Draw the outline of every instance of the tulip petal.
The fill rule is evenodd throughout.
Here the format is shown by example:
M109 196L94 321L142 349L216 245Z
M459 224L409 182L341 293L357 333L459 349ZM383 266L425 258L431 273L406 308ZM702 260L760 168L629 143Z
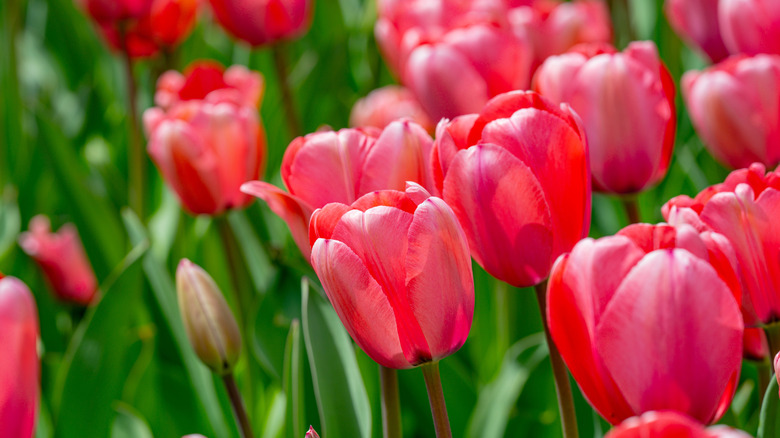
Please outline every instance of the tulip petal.
M415 123L405 120L391 122L382 132L370 150L366 152L366 156L362 169L362 177L359 183L358 193L367 193L374 190L404 190L406 181L414 181L428 188L433 188L433 182L429 172L431 151L433 141L424 129Z

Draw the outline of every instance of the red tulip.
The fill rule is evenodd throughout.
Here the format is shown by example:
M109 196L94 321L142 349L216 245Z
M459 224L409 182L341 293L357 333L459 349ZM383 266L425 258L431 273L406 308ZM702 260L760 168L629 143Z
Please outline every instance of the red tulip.
M434 177L444 199L455 211L468 237L473 257L487 272L501 280L519 287L534 285L546 278L555 258L573 247L589 231L591 190L585 136L574 113L566 106L558 107L536 93L528 92L513 92L498 96L490 101L479 115L464 116L449 122L445 120L438 125L432 160Z
M672 155L676 122L673 81L668 71L659 58L653 42L633 42L621 54L606 46L582 47L577 51L549 58L539 69L534 79L534 90L556 102L567 102L582 119L588 141L594 189L606 192L625 194L639 192L660 181L666 174Z
M763 53L780 55L780 4L775 0L720 0L718 7L719 22L724 42L732 54L741 54L754 55Z
M563 2L559 0L536 0L529 6L523 6L512 9L509 18L516 32L527 35L533 45L534 60L533 65L534 70L550 56L561 54L578 44L587 43L600 43L607 44L612 41L612 29L610 16L605 2L598 0L580 0L569 2Z
M637 417L631 417L610 431L605 438L673 438L751 438L745 432L724 426L715 426L706 428L694 420L688 417L675 412L667 411L656 412L652 411Z
M777 260L780 249L780 224L774 218L780 217L780 171L766 173L763 165L756 163L748 169L742 169L732 172L723 183L709 187L692 199L684 195L672 199L664 205L662 212L667 219L691 224L701 230L711 230L726 236L733 246L738 260L745 291L742 304L748 326L759 322L768 323L780 320L780 265Z
M96 295L98 287L96 278L80 240L76 228L71 224L66 224L55 233L51 232L50 222L47 217L40 215L32 219L29 226L29 231L21 234L19 240L20 245L25 252L36 261L43 271L51 287L59 299L80 305L89 305Z
M99 22L124 20L129 19L139 19L150 12L154 0L78 0L78 2L89 14L92 17Z
M763 329L758 327L746 327L745 329L743 341L743 354L744 358L756 361L762 362L768 358L770 354L767 337Z
M149 139L148 152L166 181L178 195L185 208L191 213L216 215L233 208L241 208L249 204L252 198L240 192L240 187L244 182L258 178L263 168L266 154L265 134L255 106L243 105L235 100L241 95L232 90L227 91L219 89L206 94L205 100L185 100L168 109L154 108L145 111L144 122ZM250 101L254 98L244 94Z
M405 87L390 85L375 90L355 103L352 109L350 117L350 127L374 127L383 129L393 121L403 118L407 118L422 126L427 132L433 132L434 124L429 118L412 93Z
M369 193L350 205L331 203L313 213L310 227L311 261L330 301L352 338L373 360L386 367L404 369L439 360L458 350L466 340L471 326L474 307L474 286L467 240L452 210L443 200L429 195L421 186L411 183L405 192L388 190Z
M5 437L28 438L33 436L37 418L39 391L39 360L37 352L38 326L38 317L35 302L31 293L25 284L13 277L4 278L0 274L0 434Z
M666 0L664 7L670 24L677 34L681 36L688 44L692 45L708 56L714 62L718 62L729 56L729 52L724 43L718 19L718 5L720 0Z
M761 162L770 167L780 163L780 103L774 94L780 93L780 80L780 55L759 55L754 57L735 57L701 72L693 71L686 73L681 81L682 89L693 123L712 155L720 161L734 168L746 167L755 162Z
M429 172L432 140L422 127L406 119L390 123L383 131L372 129L345 129L335 132L318 132L294 139L285 153L281 168L281 176L288 192L268 183L256 181L245 184L241 189L246 193L263 199L271 209L286 222L296 243L305 257L309 260L310 248L308 241L309 220L313 211L332 202L350 204L363 195L381 189L404 189L407 180L417 182L430 189L433 185Z
M259 108L264 89L264 81L262 75L239 65L231 66L226 70L218 63L208 60L201 60L190 64L183 74L173 70L167 71L159 78L155 95L155 104L162 108L167 109L183 101L194 100L205 100L214 102L227 101L255 108Z
M686 414L703 423L710 423L718 419L728 407L738 382L742 351L743 322L737 299L740 295L724 279L734 279L732 263L722 260L729 246L722 237L697 233L691 226L642 225L627 228L617 235L596 240L586 239L577 244L571 253L559 258L552 270L548 290L548 317L552 338L584 394L599 413L614 425L631 416L654 410L671 410Z
M278 41L298 37L307 31L311 23L313 5L311 0L209 0L217 20L229 33L253 46L272 44Z

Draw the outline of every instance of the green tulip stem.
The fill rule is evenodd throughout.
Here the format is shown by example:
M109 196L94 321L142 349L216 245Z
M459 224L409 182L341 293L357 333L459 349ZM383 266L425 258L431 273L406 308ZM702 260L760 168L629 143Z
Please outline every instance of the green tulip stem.
M298 137L304 134L295 107L294 100L289 81L289 70L284 51L280 42L271 46L274 65L277 77L282 94L282 102L284 109L290 134L293 137Z
M780 322L776 322L768 324L764 327L767 338L770 355L769 360L773 364L775 356L780 352Z
M430 362L421 366L429 398L437 438L451 438L452 436L441 381L438 362Z
M578 438L578 433L577 422L571 387L566 366L557 348L552 339L547 319L546 306L546 298L547 280L535 286L536 295L540 310L554 376L555 386L558 402L564 438Z
M146 163L141 142L137 103L137 86L133 70L134 62L130 54L126 36L124 30L120 29L120 42L122 46L122 54L127 84L128 114L129 135L128 140L128 159L129 167L128 171L129 187L128 197L130 206L136 213L141 220L145 220L144 211L144 191L145 167Z
M242 398L235 381L232 372L222 376L222 379L228 394L232 407L240 428L242 438L254 438L254 436L248 416Z
M641 216L640 212L637 198L634 196L630 197L625 197L621 199L624 208L628 219L629 225L636 224L641 222Z
M395 369L385 367L380 364L380 374L382 401L381 407L383 427L383 434L384 438L402 438L401 427L400 400L399 395L397 372Z
M765 359L762 361L756 362L757 374L757 390L759 402L759 406L762 406L764 397L772 377L772 366L769 361Z

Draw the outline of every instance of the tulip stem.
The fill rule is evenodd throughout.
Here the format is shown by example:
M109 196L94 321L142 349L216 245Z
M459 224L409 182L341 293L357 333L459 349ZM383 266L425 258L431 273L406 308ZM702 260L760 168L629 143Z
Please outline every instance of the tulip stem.
M571 387L566 366L551 336L547 319L546 306L546 298L547 280L535 286L536 295L540 310L555 381L555 385L561 419L564 438L578 438L578 433L577 422Z
M400 404L397 373L395 369L388 368L380 365L380 374L382 401L381 407L383 427L383 434L384 438L402 438L401 425Z
M430 362L421 366L429 398L437 438L451 438L452 436L441 381L438 362Z
M629 225L636 224L641 222L641 215L638 203L637 198L632 196L633 197L626 197L622 198L622 203L626 213L628 219Z
M128 150L128 158L129 167L128 174L129 184L129 205L143 221L144 219L144 186L145 164L140 135L140 127L138 122L137 93L137 87L133 71L134 63L128 47L126 35L124 30L120 30L120 40L127 84L128 102L129 135Z
M629 42L636 40L636 36L631 21L631 14L628 0L608 0L612 21L616 26L614 27L620 26L620 35L618 35L617 29L614 29L615 34L614 38L616 42L615 46L620 47L623 42L621 36L626 38L625 42L626 46Z
M300 137L303 133L300 121L297 115L288 76L289 71L286 59L281 44L275 44L271 47L274 65L282 94L282 101L286 116L289 131L292 137Z
M774 361L775 356L780 352L780 322L776 322L767 325L764 327L767 338L770 355L769 359L770 363Z
M772 367L769 361L768 362L765 357L764 360L756 363L757 373L757 389L759 402L759 406L763 406L763 400L771 379L772 375Z
M242 398L235 381L233 373L228 373L222 377L226 389L235 415L240 427L241 435L244 438L254 438L251 426Z

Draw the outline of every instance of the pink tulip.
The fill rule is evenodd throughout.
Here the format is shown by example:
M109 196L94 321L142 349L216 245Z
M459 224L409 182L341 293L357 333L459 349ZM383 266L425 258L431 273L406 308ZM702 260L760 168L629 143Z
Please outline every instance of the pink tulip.
M512 9L510 13L509 19L516 32L527 36L532 43L534 56L533 71L550 56L561 54L579 44L586 43L600 43L607 44L612 41L612 29L610 16L605 2L598 0L580 0L569 2L563 2L559 0L536 0L529 6L523 6Z
M665 0L665 12L670 24L677 34L681 36L688 44L693 46L705 54L714 62L718 62L729 56L729 52L724 43L718 19L718 5L721 0Z
M398 86L390 85L375 90L355 103L352 109L350 117L350 127L374 127L383 129L393 121L403 118L407 118L422 126L427 132L433 132L434 124L429 118L419 103L408 89Z
M594 189L605 192L624 194L639 192L657 183L665 176L672 156L676 123L673 80L660 58L653 42L633 42L621 54L606 46L581 47L570 53L549 58L539 69L534 79L534 90L556 102L567 102L582 119L588 140Z
M20 245L27 254L34 259L43 271L52 289L60 300L86 306L92 302L96 295L98 287L95 275L79 238L76 228L71 224L64 225L55 233L51 232L50 222L47 217L40 215L32 219L29 226L29 231L21 234L19 240Z
M693 71L686 73L682 80L682 90L695 128L714 157L720 161L734 168L746 167L755 162L761 162L770 167L780 163L780 101L776 95L780 90L780 55L759 55L754 57L735 57L701 72Z
M733 171L723 183L712 186L704 190L693 199L684 195L673 198L664 205L662 212L667 219L691 224L699 230L711 230L726 236L733 246L738 260L745 291L742 304L747 326L780 321L780 264L777 259L780 252L780 224L775 218L780 217L780 171L766 173L763 165L756 163L747 168Z
M673 227L666 225L652 226L643 224L627 228L617 235L596 240L588 238L577 244L571 253L558 258L550 276L547 313L552 337L569 369L590 403L609 423L616 424L629 417L653 410L672 410L688 415L702 423L713 423L726 411L735 391L741 365L743 322L735 292L723 278L734 268L720 259L728 247L722 239L700 234L688 225Z
M747 359L762 362L768 358L770 354L767 337L763 329L758 327L746 327L745 329L743 341L743 357Z
M376 362L389 368L404 369L439 360L457 351L464 343L470 330L474 307L474 286L467 240L452 210L443 200L429 195L421 186L411 183L405 192L386 190L369 193L350 205L331 203L313 213L310 227L311 261L327 295L345 327L357 344Z
M308 29L311 23L313 5L311 0L209 0L217 20L229 33L253 46L258 46L276 43L281 40L295 38L305 33Z
M720 0L718 7L719 24L725 44L732 54L740 54L755 55L763 53L780 55L780 3L774 0Z
M231 66L226 70L218 63L208 60L201 60L193 63L182 73L172 70L166 72L159 78L155 95L155 104L162 108L167 109L183 101L194 100L205 100L213 102L228 101L250 107L259 108L264 89L264 81L262 75L239 65Z
M752 438L747 433L724 426L715 426L706 428L691 418L672 411L665 411L657 412L653 411L626 420L607 434L605 438L684 438Z
M320 437L317 432L316 432L312 426L310 426L310 428L306 433L304 438L320 438Z
M775 356L774 361L774 366L775 376L778 381L779 386L780 384L780 353L779 353Z
M408 120L391 122L382 132L376 129L345 129L335 132L318 132L294 139L285 153L281 168L281 176L287 192L273 185L260 181L249 182L242 187L243 192L263 199L271 209L286 222L296 243L307 261L311 252L308 238L309 220L313 211L332 202L351 204L363 195L381 189L404 189L407 180L417 182L427 188L434 187L429 172L432 139L422 127Z
M178 195L183 205L190 213L216 215L233 208L241 208L249 204L252 198L240 192L240 187L244 182L258 178L264 166L266 153L265 134L256 107L235 102L239 92L218 90L207 94L204 100L185 100L166 110L159 108L150 108L144 115L144 122L149 140L148 151L165 180Z
M37 418L39 391L39 360L37 352L38 326L38 317L35 302L31 293L25 284L15 278L0 276L0 433L3 437L28 438L33 436Z
M533 92L513 92L498 96L490 101L479 115L464 116L451 121L444 120L439 124L432 158L434 178L446 201L458 217L468 237L473 257L489 273L499 279L519 287L535 285L546 278L555 258L571 249L589 231L591 189L585 137L576 115L566 106L559 107Z

